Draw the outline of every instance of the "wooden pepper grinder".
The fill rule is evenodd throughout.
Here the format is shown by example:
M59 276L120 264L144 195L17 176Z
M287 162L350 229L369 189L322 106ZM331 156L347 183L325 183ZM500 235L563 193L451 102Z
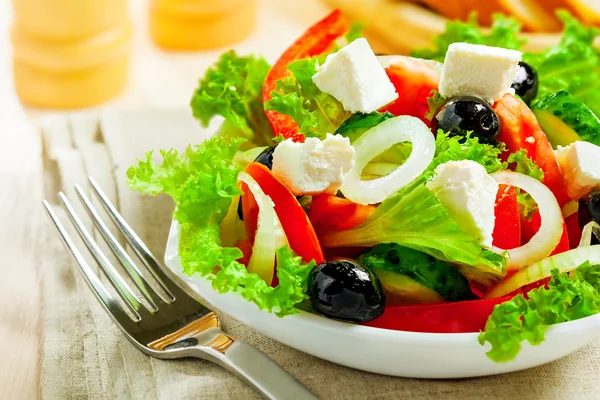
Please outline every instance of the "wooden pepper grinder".
M255 27L256 7L256 0L149 0L149 17L150 33L154 41L162 48L173 50L198 50L224 47L240 41L247 37Z
M127 81L130 49L131 27L126 14L126 0L12 0L15 18L12 30L14 79L16 92L24 103L37 107L50 108L76 108L90 106L104 102L122 91Z

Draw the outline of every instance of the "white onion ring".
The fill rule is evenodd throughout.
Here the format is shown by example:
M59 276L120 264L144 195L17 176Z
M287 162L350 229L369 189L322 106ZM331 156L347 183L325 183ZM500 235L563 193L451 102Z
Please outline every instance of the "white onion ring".
M250 273L255 273L269 284L273 281L276 252L278 248L283 246L287 243L283 229L274 209L274 204L270 197L264 193L262 189L254 179L248 173L242 172L238 175L238 180L246 184L254 197L259 208L257 229L252 250L252 254L247 268Z
M517 270L537 262L549 256L559 243L561 239L563 231L563 223L562 212L554 195L549 188L537 180L531 177L520 173L509 171L502 171L490 175L500 184L509 185L520 188L528 193L537 204L541 219L541 225L539 231L533 236L529 242L517 248L510 250L500 249L494 246L494 250L498 252L508 251L509 256L508 265L508 270Z
M356 203L363 204L374 204L379 203L394 194L422 174L425 169L431 164L435 153L435 140L429 128L419 119L411 116L400 116L385 121L369 130L359 137L353 144L355 151L355 164L346 176L340 189L346 198ZM407 161L389 174L379 178L367 181L361 179L362 171L372 159L384 152L394 145L407 141L412 143L412 151Z

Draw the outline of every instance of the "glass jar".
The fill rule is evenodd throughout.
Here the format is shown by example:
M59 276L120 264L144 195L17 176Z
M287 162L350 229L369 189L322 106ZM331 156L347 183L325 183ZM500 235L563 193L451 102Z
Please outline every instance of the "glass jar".
M256 11L256 0L149 0L149 23L151 36L157 45L163 48L173 50L198 50L224 47L240 41L247 37L255 27Z
M25 104L45 108L75 108L91 106L104 102L120 93L127 82L132 30L126 14L126 0L13 0L15 15L11 36L13 47L13 73L16 92Z

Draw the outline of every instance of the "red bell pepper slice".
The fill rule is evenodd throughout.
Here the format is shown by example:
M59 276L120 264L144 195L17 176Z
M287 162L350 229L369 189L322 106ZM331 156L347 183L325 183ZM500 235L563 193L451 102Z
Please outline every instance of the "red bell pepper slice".
M271 99L271 91L275 90L276 82L289 74L288 65L294 61L318 55L331 48L336 40L347 32L350 28L349 22L343 15L340 10L334 10L332 13L311 27L287 49L273 66L269 72L264 83L262 96L264 103ZM295 141L303 141L303 135L298 134L299 127L291 117L272 110L266 110L265 112L273 130L275 135L281 135L285 138L291 138Z
M494 104L494 109L501 121L502 127L498 140L506 144L508 150L503 155L505 161L509 154L525 149L529 157L541 168L544 173L543 183L554 193L561 208L571 200L567 194L563 176L555 154L546 136L533 113L528 106L511 94L506 94Z
M285 234L292 250L306 262L313 260L318 264L323 263L325 259L319 242L317 236L309 219L305 212L289 189L275 177L267 167L259 163L254 162L248 165L244 171L254 178L265 194L269 196L273 202L275 211L280 221ZM252 221L247 221L245 216L245 224L256 224ZM243 196L250 192L245 192Z
M519 206L517 200L516 191L514 186L500 185L495 204L495 224L493 234L493 245L501 249L508 250L521 246L521 230Z
M234 245L242 251L242 255L243 254L241 258L236 261L238 261L246 266L248 266L250 258L251 258L252 250L252 243L251 241L247 239L242 239L244 240L240 240Z
M320 195L313 197L309 213L309 217L313 226L317 232L340 231L354 228L364 223L376 208L375 206L357 204L347 199L329 195Z
M396 306L386 307L382 316L365 324L367 326L385 329L416 332L439 333L463 333L478 332L484 329L485 325L495 306L511 299L512 295L499 298L465 301L428 305Z
M439 78L439 74L429 62L422 60L405 57L396 59L396 62L385 69L387 74L400 97L389 105L384 108L381 112L389 112L396 116L404 115L408 115L416 117L420 119L428 126L430 126L431 121L424 117L429 110L428 99L431 95L431 90L438 90Z
M566 223L563 223L563 232L559 243L555 248L550 255L551 256L569 251L571 249L569 240L569 236L567 227Z
M257 203L252 193L243 181L241 184L241 189L243 193L241 197L242 209L244 220L244 224L250 243L254 243L254 239L258 228L258 218L259 208Z
M532 215L531 220L527 220L526 218L522 218L521 222L522 226L522 244L527 243L540 228L541 224L541 217L539 211L537 211ZM563 223L563 232L559 243L550 255L550 256L562 253L570 250L569 235L566 223Z

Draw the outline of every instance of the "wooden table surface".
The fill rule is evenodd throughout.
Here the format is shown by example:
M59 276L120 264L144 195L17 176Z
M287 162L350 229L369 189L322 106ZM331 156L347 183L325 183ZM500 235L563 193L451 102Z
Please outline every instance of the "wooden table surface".
M44 174L41 138L37 128L40 118L55 113L51 110L32 110L21 105L14 91L11 74L11 48L9 33L12 18L9 0L0 0L0 220L2 226L0 236L0 399L26 399L40 397L39 377L40 347L42 333L43 307L40 288L43 282L41 233L51 228L41 207L42 198L56 193L44 193ZM148 37L145 0L129 0L132 19L135 27L132 65L129 86L123 94L102 107L124 107L129 108L187 106L191 94L202 71L220 54L221 50L192 53L168 53L155 48ZM248 39L234 47L243 53L254 52L262 54L271 62L308 26L327 13L328 7L318 0L259 0L258 22L255 31Z

